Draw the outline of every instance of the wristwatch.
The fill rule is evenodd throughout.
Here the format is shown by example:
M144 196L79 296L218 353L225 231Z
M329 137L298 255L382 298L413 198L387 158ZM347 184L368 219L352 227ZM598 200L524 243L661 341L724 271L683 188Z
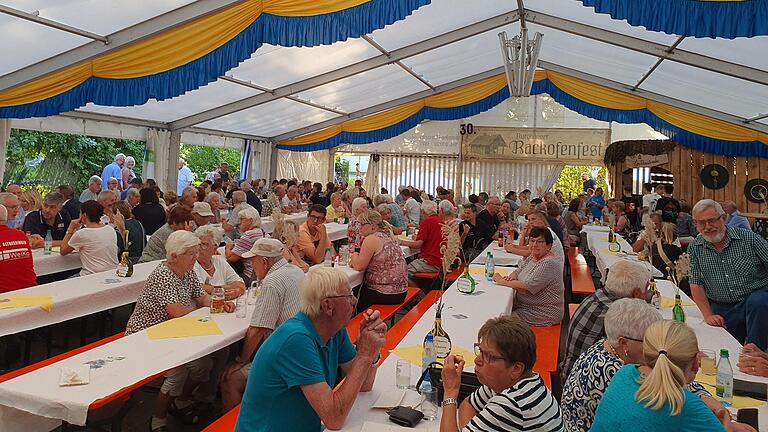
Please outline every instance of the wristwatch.
M454 405L458 406L458 403L456 398L445 398L442 402L442 406L444 407L448 405Z

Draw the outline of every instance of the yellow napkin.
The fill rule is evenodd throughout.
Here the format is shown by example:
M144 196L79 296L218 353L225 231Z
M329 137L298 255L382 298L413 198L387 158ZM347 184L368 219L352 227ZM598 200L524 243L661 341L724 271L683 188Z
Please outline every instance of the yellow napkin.
M399 357L408 361L414 365L418 366L422 366L422 361L423 345L415 345L410 347L398 348L390 352L396 355ZM463 356L465 363L470 365L473 364L476 355L472 352L466 350L466 349L453 345L452 347L451 354ZM442 360L439 360L442 364Z
M470 274L474 276L478 276L485 277L485 270L483 266L470 266ZM496 267L495 272L500 274L504 276L511 274L514 269L506 267Z
M675 299L673 298L666 297L662 296L660 304L661 309L662 308L671 308L673 307L675 303ZM695 303L686 300L682 300L682 306L685 307L692 306L696 306Z
M53 298L49 295L9 295L7 296L0 296L0 309L22 308L33 307L38 307L47 312L51 312L53 308Z
M754 398L734 395L733 400L733 407L739 409L744 408L759 407L765 405L765 402ZM707 391L714 397L716 393L715 381L716 377L713 375L705 375L700 371L696 377L696 381L704 386Z
M198 317L181 317L169 320L151 327L146 330L148 337L154 340L158 339L179 338L197 336L218 335L223 334L216 322L212 318Z

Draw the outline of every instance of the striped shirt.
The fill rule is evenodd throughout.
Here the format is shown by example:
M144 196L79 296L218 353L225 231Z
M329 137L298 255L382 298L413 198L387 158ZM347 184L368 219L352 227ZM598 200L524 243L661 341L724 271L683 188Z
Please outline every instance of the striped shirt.
M761 237L751 231L726 226L726 236L722 252L717 252L714 247L699 234L693 243L689 245L688 251L691 261L691 269L689 277L690 284L703 285L708 299L721 303L738 303L747 298L751 293L768 287L768 242Z
M484 385L471 394L469 398L469 403L478 414L474 416L463 430L463 432L484 431L521 431L536 432L563 431L563 425L559 405L538 375L534 373L531 377L522 379L512 387L496 394L490 387Z
M251 319L250 326L264 328L271 330L275 329L286 320L294 316L299 310L299 299L300 289L304 276L303 271L293 264L288 263L285 259L281 259L272 266L262 282L261 289L257 297L255 307Z
M258 239L267 237L262 229L258 228L244 232L234 243L232 253L240 257L245 253L251 250L252 246ZM253 271L252 266L252 259L242 259L243 267L243 275L245 279L249 281L252 280Z

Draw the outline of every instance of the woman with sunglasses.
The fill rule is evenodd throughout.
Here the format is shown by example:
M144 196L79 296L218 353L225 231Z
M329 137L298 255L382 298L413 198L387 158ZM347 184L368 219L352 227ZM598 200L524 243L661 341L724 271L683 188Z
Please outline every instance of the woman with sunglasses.
M444 390L443 409L440 426L440 432L473 431L562 431L562 421L559 405L542 380L532 369L536 360L536 343L534 334L527 324L515 316L502 316L488 320L480 329L475 349L474 371L482 386L459 404L457 400L461 383L461 373L465 365L464 360L452 354L447 357L441 374Z

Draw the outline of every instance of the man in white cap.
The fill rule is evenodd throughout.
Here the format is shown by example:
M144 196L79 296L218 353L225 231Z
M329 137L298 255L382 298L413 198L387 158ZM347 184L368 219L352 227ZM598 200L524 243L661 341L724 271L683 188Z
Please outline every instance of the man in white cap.
M194 202L192 209L192 214L194 221L193 227L193 231L198 227L209 224L211 221L211 219L214 215L211 208L209 204L205 202Z
M272 331L289 318L294 316L299 310L300 287L304 278L304 273L300 268L286 261L283 255L283 244L275 239L263 238L256 241L250 251L243 253L242 259L251 259L254 276L262 281L261 287L245 338L242 350L236 361L227 366L222 375L221 387L223 410L228 411L240 403L251 367L251 359L260 345Z

